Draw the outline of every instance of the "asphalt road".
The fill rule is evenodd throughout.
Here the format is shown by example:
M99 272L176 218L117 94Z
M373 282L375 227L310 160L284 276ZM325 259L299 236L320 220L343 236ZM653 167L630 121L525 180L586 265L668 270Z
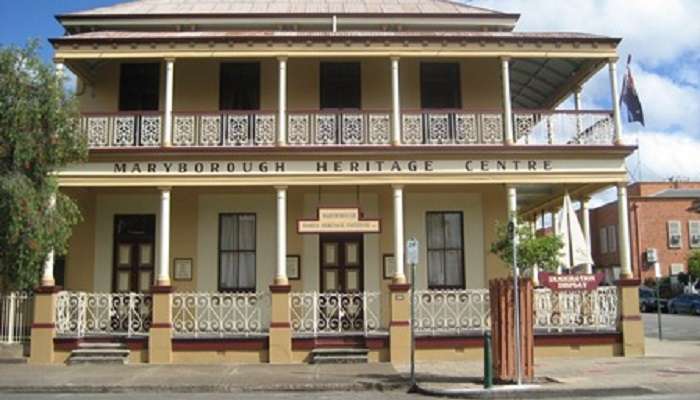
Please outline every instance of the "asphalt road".
M662 332L664 340L684 341L689 340L700 340L700 316L666 314L662 314ZM654 338L658 337L658 322L656 313L642 313L645 329L645 336Z

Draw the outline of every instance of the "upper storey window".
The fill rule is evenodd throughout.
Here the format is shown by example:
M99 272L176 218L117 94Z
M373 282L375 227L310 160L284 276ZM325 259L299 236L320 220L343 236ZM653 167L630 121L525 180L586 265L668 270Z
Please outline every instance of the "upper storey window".
M158 110L159 104L160 63L130 63L121 65L120 78L119 111L153 111Z
M220 110L258 110L260 107L260 64L257 62L246 62L242 63L222 63L220 69Z
M356 62L322 62L320 68L320 109L361 109L361 80L360 63Z
M421 103L422 108L427 109L456 109L461 108L461 99L459 69L459 63L445 63L423 62L420 67Z

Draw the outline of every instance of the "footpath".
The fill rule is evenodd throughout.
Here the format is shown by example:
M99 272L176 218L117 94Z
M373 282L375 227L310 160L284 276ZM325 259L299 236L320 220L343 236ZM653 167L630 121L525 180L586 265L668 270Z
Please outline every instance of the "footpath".
M310 391L407 391L409 365L403 365L396 368L386 363L372 364L312 365L305 364L289 365L125 365L36 366L25 364L0 364L0 393L106 393L149 392L208 393ZM659 342L655 339L647 339L647 353L645 357L584 359L536 358L536 387L529 392L522 392L518 397L539 397L608 396L680 393L700 393L700 341ZM481 362L420 362L416 367L419 386L426 389L451 390L464 393L481 387L482 367ZM476 392L471 397L514 397L506 392L495 392L485 396Z

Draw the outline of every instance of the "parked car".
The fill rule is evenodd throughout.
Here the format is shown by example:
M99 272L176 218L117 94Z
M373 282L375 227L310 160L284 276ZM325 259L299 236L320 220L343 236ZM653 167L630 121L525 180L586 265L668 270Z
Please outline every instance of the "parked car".
M678 314L679 313L688 313L698 315L700 315L700 294L682 294L670 300L668 304L668 308L670 313Z
M661 312L668 312L668 300L662 298L657 302L656 290L646 287L639 287L639 296L640 312L647 312L656 311L657 307L657 304L660 304Z

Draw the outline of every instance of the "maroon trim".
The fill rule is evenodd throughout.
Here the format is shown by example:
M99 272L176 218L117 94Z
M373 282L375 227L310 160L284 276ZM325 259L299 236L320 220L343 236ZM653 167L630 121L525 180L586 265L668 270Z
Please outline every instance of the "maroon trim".
M484 341L482 336L439 336L437 337L416 337L416 348L421 349L440 348L438 349L447 348L458 348L462 347L477 348L483 347Z
M622 343L622 333L575 333L573 334L536 334L534 337L534 342L535 346L552 345L582 345L605 344L613 344Z
M152 286L151 289L151 293L155 294L158 293L172 293L174 290L172 286Z
M216 351L239 350L268 350L268 338L229 338L225 339L219 338L213 338L209 339L172 339L172 351Z
M34 289L35 294L51 294L60 292L60 291L64 289L60 286L39 286Z
M621 321L641 321L642 319L641 315L621 315L620 318Z
M32 323L31 328L33 329L37 328L38 329L52 329L56 327L56 324L54 323Z
M172 328L172 323L169 323L165 322L163 323L153 323L151 324L151 328Z
M410 289L410 284L406 283L407 284L391 284L389 285L389 289L392 293L399 292L408 292Z
M410 326L410 322L408 321L391 321L390 324L391 327L398 326Z
M288 322L270 322L270 328L290 328L291 326L292 325Z
M621 279L615 282L616 285L620 287L633 287L640 286L641 282L641 279L633 278L631 279Z
M291 291L291 285L274 285L274 284L269 286L271 293L290 293Z
M378 337L350 336L329 336L331 337L309 338L292 338L292 350L312 350L315 348L352 348L365 347L372 350L382 349L388 347L389 340L388 336Z
M379 337L365 338L365 343L366 347L370 350L379 350L384 349L389 347L389 336Z

